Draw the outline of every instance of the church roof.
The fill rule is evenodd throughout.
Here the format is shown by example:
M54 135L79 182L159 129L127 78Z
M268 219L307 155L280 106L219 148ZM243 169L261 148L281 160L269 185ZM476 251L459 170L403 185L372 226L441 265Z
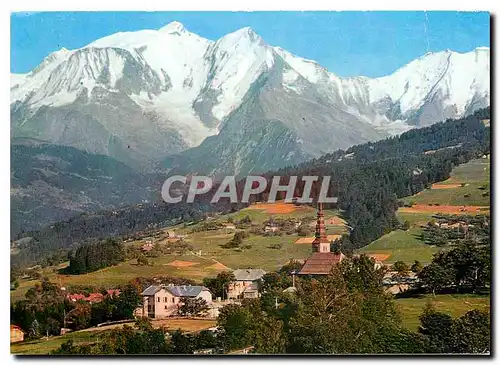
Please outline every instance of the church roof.
M343 253L321 252L315 252L307 259L304 265L298 275L325 275L329 274L333 266L334 265L340 263L344 257Z

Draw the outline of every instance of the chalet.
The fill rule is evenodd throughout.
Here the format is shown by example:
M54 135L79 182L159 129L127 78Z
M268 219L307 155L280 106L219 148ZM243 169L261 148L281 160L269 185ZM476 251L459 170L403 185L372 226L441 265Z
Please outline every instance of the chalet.
M242 297L245 298L257 298L259 295L259 285L262 278L266 272L261 269L238 269L233 272L235 277L235 281L231 282L228 286L227 294L229 299L234 299Z
M279 227L272 225L266 225L264 229L264 230L266 233L273 232L273 233L279 231Z
M178 308L182 305L181 300L183 298L203 298L207 304L211 306L212 300L212 294L206 287L200 286L182 285L184 286L164 285L151 285L142 292L143 302L143 316L154 318L163 318L179 314L178 313Z
M329 274L333 266L341 262L345 256L340 252L331 252L331 243L326 234L324 219L324 215L321 202L319 203L317 217L315 238L312 242L312 255L306 260L304 265L297 275L325 275Z
M380 254L367 253L363 254L374 260L375 264L374 263L374 268L377 270L382 268L384 266L383 261L384 260L391 255L389 254ZM362 255L357 254L352 256L354 258L358 258Z
M224 225L224 229L229 230L236 230L236 226L232 223L225 223Z
M24 341L24 333L22 329L18 326L14 325L10 325L10 343L13 343L20 342Z
M145 243L145 244L141 246L141 251L146 252L148 252L152 250L154 246L152 243Z
M167 232L167 239L166 239L168 243L176 243L182 241L184 241L182 240L188 236L186 235L182 235L178 234L171 230Z
M393 271L388 271L385 275L382 281L383 286L385 291L392 294L396 294L401 293L406 291L418 282L418 276L414 273L410 273L404 277L399 277L398 273Z

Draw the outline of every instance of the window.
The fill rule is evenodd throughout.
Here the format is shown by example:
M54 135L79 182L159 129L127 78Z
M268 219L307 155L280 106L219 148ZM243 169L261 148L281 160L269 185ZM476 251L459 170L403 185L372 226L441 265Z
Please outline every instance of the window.
M159 303L161 298L159 297L158 297L158 301Z
M165 305L164 309L167 310L167 306Z
M164 297L164 303L167 303L168 299L167 297Z
M175 299L176 298L172 297L172 303L175 303Z

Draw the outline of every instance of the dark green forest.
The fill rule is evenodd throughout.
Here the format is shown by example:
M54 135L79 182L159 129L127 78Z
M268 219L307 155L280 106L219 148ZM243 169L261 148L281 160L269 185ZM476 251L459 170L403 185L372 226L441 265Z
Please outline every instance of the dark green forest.
M79 247L70 256L70 265L65 269L65 273L78 275L98 270L106 267L115 265L124 260L125 254L123 244L115 239L109 238L106 240L101 242L83 245Z

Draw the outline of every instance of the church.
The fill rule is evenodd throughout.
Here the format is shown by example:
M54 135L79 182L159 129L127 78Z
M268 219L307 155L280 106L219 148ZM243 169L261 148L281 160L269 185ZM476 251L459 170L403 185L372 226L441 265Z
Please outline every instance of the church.
M298 275L311 275L316 276L329 274L333 266L334 265L340 263L345 257L338 249L338 252L331 252L331 244L327 237L326 232L322 203L318 204L317 220L315 232L315 238L312 244L312 254L305 262Z

